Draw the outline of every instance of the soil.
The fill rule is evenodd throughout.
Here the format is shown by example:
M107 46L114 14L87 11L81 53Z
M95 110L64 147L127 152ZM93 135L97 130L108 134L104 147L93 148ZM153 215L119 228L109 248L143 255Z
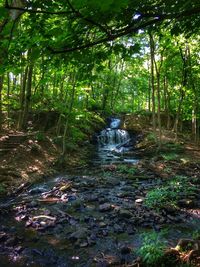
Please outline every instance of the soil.
M62 167L71 169L72 168L80 167L85 164L84 159L87 153L87 149L83 147L78 150L68 151L68 152L61 167L60 161L61 155L61 150L60 146L56 145L54 141L52 136L47 134L43 134L42 140L37 140L37 132L29 134L21 132L11 131L2 133L0 140L0 146L2 141L10 135L20 136L23 135L25 136L25 140L21 141L15 148L7 152L0 155L0 159L1 163L0 168L0 196L9 195L15 194L18 190L31 185L39 180L44 177L48 177L58 172L62 171Z

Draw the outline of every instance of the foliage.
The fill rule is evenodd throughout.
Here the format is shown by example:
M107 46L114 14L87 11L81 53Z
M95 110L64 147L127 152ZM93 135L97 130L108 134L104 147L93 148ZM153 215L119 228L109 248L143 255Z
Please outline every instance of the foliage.
M156 142L157 138L155 134L153 133L149 133L146 138L147 141L150 142Z
M142 243L141 247L137 251L139 256L141 257L143 262L148 266L156 267L157 266L164 266L164 263L162 262L164 254L164 250L166 247L166 245L162 239L161 241L161 237L162 235L157 233L153 231L154 232L144 233L142 236Z
M156 126L159 125L158 115L162 115L162 126L167 125L176 132L187 129L198 142L198 133L199 105L200 93L198 89L200 84L199 65L199 38L198 31L200 23L199 14L200 4L193 0L189 3L182 0L178 1L174 4L173 0L159 2L155 0L143 1L117 0L99 1L90 0L52 1L0 1L0 76L4 78L0 95L2 104L0 110L13 120L13 112L18 117L14 119L19 128L27 128L27 119L29 111L36 112L56 112L62 117L57 134L67 140L83 141L86 135L90 136L97 121L92 118L118 113L133 112L142 115L151 117L156 116ZM151 55L150 33L154 42L154 58L152 66ZM146 138L151 142L157 142L155 133ZM174 127L175 117L178 121L178 129ZM153 95L153 87L157 93ZM32 131L32 127L28 126L28 130ZM11 6L15 2L16 8Z
M195 186L191 184L189 179L188 177L180 176L176 176L170 181L166 183L166 185L161 186L148 192L145 199L145 204L150 208L152 208L159 211L160 210L170 205L177 205L178 200L179 200L185 196L186 197L190 196L191 195L195 192Z
M176 153L164 153L166 154L161 154L164 159L164 160L169 161L176 160L178 156Z
M136 174L137 170L138 169L134 166L127 165L123 164L124 165L118 165L117 167L117 171L123 174L134 174L132 175Z
M39 131L35 134L35 140L40 141L45 141L46 137L44 133Z

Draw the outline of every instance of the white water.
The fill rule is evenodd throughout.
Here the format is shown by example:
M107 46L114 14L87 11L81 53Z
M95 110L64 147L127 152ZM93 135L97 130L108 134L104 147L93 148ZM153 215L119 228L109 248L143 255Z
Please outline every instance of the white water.
M121 123L121 120L117 118L112 118L110 124L107 128L103 129L100 133L97 138L98 142L98 163L99 161L103 164L107 163L111 163L125 161L129 162L129 159L122 159L122 153L131 149L128 145L131 140L130 136L128 132L128 131L119 128ZM130 159L130 162L133 163L134 159Z

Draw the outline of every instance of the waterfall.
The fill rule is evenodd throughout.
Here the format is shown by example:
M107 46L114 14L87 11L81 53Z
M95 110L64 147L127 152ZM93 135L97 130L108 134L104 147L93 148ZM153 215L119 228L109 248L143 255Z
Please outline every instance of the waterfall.
M102 130L99 136L98 137L98 142L99 146L103 146L111 149L111 150L115 148L116 148L121 145L123 146L123 144L127 143L130 139L129 133L125 130L119 129L115 129L107 128L103 130Z
M97 154L93 155L92 162L94 165L115 164L126 162L127 163L134 164L138 161L134 158L127 157L126 153L123 153L129 151L133 148L134 141L133 140L133 136L130 137L129 133L125 130L120 128L121 122L120 118L115 118L111 117L113 118L109 118L109 122L106 128L101 131L97 136L97 140L98 144L97 148L96 153Z
M125 145L130 141L130 137L129 133L125 130L119 128L121 123L121 120L116 118L112 118L107 128L103 129L100 133L97 138L100 151L102 149L109 151L113 151L120 152L127 149L123 146Z

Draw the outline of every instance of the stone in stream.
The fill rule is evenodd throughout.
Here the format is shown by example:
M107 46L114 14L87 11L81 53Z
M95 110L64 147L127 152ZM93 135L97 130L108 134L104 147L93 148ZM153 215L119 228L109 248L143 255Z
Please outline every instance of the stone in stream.
M134 248L129 247L131 246L123 245L125 246L121 247L120 252L122 255L126 254L130 254L133 249Z
M107 226L107 223L103 222L100 222L99 225L102 229L103 228Z
M113 225L114 231L114 232L120 234L120 233L124 233L124 231L123 226L122 228L119 224L115 224Z
M98 201L98 196L96 195L90 195L86 197L85 200L85 201L89 202L93 202Z
M0 242L4 242L8 237L6 233L4 232L0 232Z
M29 203L27 203L27 208L33 208L37 206L38 206L38 202L33 200L34 201L32 201Z
M143 198L139 198L135 200L135 203L138 204L142 204L144 200Z
M178 205L183 208L195 208L193 207L197 206L197 202L191 199L182 199L178 201Z
M124 198L128 197L131 198L135 198L135 193L133 192L122 192L116 195L120 198Z
M102 212L111 211L113 209L112 205L108 203L104 203L104 204L99 205L99 211Z
M8 246L13 246L17 245L18 241L17 237L13 237L15 236L11 237L10 238L6 240L5 245Z
M103 259L101 255L101 258L97 257L94 258L94 260L96 263L96 267L103 267L116 266L120 266L121 264L120 258L118 256L114 255L104 255L103 253Z
M122 218L130 218L134 215L129 211L128 210L121 208L123 209L120 208L118 212L119 216Z
M81 228L75 232L70 235L69 238L71 240L75 240L86 239L88 237L89 233L88 229L83 227Z

